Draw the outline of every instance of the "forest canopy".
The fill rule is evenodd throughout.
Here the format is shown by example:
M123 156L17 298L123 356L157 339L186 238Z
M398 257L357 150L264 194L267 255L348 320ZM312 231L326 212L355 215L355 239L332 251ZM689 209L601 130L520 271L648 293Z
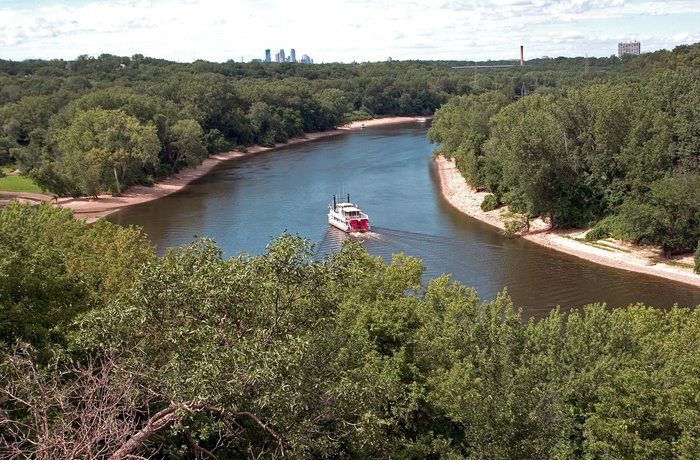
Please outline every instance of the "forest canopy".
M592 239L611 236L636 243L660 246L666 255L695 250L700 239L700 71L700 45L679 48L672 53L652 53L629 62L633 66L608 78L580 79L553 86L542 86L511 101L498 91L454 97L437 110L429 132L429 140L439 145L436 152L454 160L470 185L491 192L493 201L508 204L510 209L529 217L544 216L552 227L594 229L589 235Z
M338 252L319 257L309 241L285 233L270 242L264 253L224 259L216 243L204 238L158 257L140 228L120 228L101 219L91 226L48 204L33 207L13 202L0 211L0 456L4 458L329 458L455 459L460 458L700 458L700 310L595 304L526 322L505 291L492 300L479 299L475 290L443 276L423 284L423 262L399 253L388 261L367 254L359 243L346 243ZM470 71L466 62L395 62L355 65L250 64L197 62L181 64L140 56L82 56L74 61L0 61L0 163L17 166L46 190L56 194L90 195L139 183L151 183L222 150L284 141L307 132L328 130L350 120L389 115L435 115L429 135L439 153L453 158L472 185L491 191L494 207L503 202L527 216L546 215L554 226L595 226L594 235L613 234L662 246L669 253L698 245L700 45L690 45L634 57L541 59L503 70Z
M567 313L555 310L542 320L524 322L505 291L492 301L480 301L474 290L443 276L422 284L422 262L399 254L387 262L367 254L359 243L348 242L339 252L318 259L308 241L285 234L270 242L264 254L223 259L219 248L206 238L158 257L148 250L137 229L124 229L101 220L94 228L56 208L12 204L0 214L0 252L0 304L3 327L0 338L0 451L5 458L600 458L697 458L699 454L700 311L678 308L662 311L639 304L617 309L595 303ZM30 310L41 316L41 323L26 315Z
M453 94L463 94L472 90L462 73L449 67L417 63L384 63L361 65L327 65L195 62L189 65L137 56L125 57L102 55L97 58L82 56L74 61L0 61L0 165L12 165L33 179L44 191L58 195L95 195L106 192L117 193L132 184L151 184L188 166L196 166L209 154L256 145L271 146L311 132L328 131L351 121L387 116L430 115Z
M132 184L152 184L185 167L199 164L208 154L257 145L270 146L310 132L327 131L351 121L388 116L428 116L454 97L478 96L491 91L500 93L507 104L546 88L562 88L659 78L662 71L679 72L697 63L697 44L633 57L532 59L520 67L519 62L401 61L355 64L331 64L206 62L179 63L138 55L127 57L105 54L95 57L84 55L72 60L29 60L20 62L0 60L0 165L12 165L33 179L44 191L58 195L89 195L106 192L116 193ZM82 145L78 157L68 141L71 132L82 126L79 118L91 110L110 112L115 133L124 133L126 119L131 134ZM131 138L150 143L133 151ZM86 162L85 170L75 167L75 159ZM154 131L158 143L155 156L152 137ZM664 96L669 103L676 95L673 91ZM488 68L497 63L506 68Z

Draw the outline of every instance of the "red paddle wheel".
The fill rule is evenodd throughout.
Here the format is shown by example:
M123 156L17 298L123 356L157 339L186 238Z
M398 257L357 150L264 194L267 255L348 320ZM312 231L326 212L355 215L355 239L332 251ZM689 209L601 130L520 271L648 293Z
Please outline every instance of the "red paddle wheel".
M370 230L369 223L368 219L361 219L359 222L359 228L361 232L369 232Z

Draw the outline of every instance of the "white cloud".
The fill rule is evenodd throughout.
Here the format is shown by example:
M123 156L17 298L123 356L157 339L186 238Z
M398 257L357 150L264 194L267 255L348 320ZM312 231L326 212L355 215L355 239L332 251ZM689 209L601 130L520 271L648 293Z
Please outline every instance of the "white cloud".
M385 60L389 55L396 59L505 59L518 57L521 43L533 51L530 55L596 55L607 56L615 53L614 41L641 37L657 46L671 48L683 41L697 39L697 25L700 21L700 2L689 0L444 0L306 0L297 3L284 0L98 0L36 0L32 9L22 2L0 3L0 56L13 60L34 57L71 59L79 55L108 53L122 55L143 54L161 58L185 61L200 59L218 61L262 58L265 49L296 48L298 56L308 53L316 62Z

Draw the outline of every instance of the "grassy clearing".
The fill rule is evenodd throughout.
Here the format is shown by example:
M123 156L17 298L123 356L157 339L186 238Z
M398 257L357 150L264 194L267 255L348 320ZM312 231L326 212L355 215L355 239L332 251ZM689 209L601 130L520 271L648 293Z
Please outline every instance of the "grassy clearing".
M0 193L3 191L21 192L34 193L42 193L42 190L28 177L17 175L11 175L0 178Z
M590 245L596 247L606 250L613 251L615 251L627 253L631 253L632 251L628 249L613 245L609 244L606 243L601 240L600 240L593 242L589 242Z
M563 235L563 237L568 239L592 246L604 250L612 252L618 252L629 253L633 252L629 249L618 246L614 243L606 243L605 240L588 241L583 238L572 237L568 235Z
M694 269L694 265L693 264L679 261L665 261L666 264L672 266L676 266L684 268Z

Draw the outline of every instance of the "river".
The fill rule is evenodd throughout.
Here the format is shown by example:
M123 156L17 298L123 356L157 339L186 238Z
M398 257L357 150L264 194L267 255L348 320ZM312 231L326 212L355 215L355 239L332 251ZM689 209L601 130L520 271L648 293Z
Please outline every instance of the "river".
M674 306L693 307L700 304L700 289L654 277L601 266L516 238L505 238L492 227L460 213L443 199L432 154L433 146L426 139L428 124L410 122L403 124L372 127L231 160L176 194L154 201L130 207L110 216L109 220L118 224L142 226L162 255L167 248L185 245L202 235L214 239L227 257L242 253L261 254L270 240L284 233L297 234L315 243L319 255L337 250L347 235L328 226L326 214L333 195L350 196L370 217L373 233L361 238L367 251L387 259L399 252L420 258L426 267L425 280L449 273L453 279L475 288L481 300L491 300L505 288L525 317L543 317L557 304L566 310L595 302L604 302L612 308L639 302L662 308Z

